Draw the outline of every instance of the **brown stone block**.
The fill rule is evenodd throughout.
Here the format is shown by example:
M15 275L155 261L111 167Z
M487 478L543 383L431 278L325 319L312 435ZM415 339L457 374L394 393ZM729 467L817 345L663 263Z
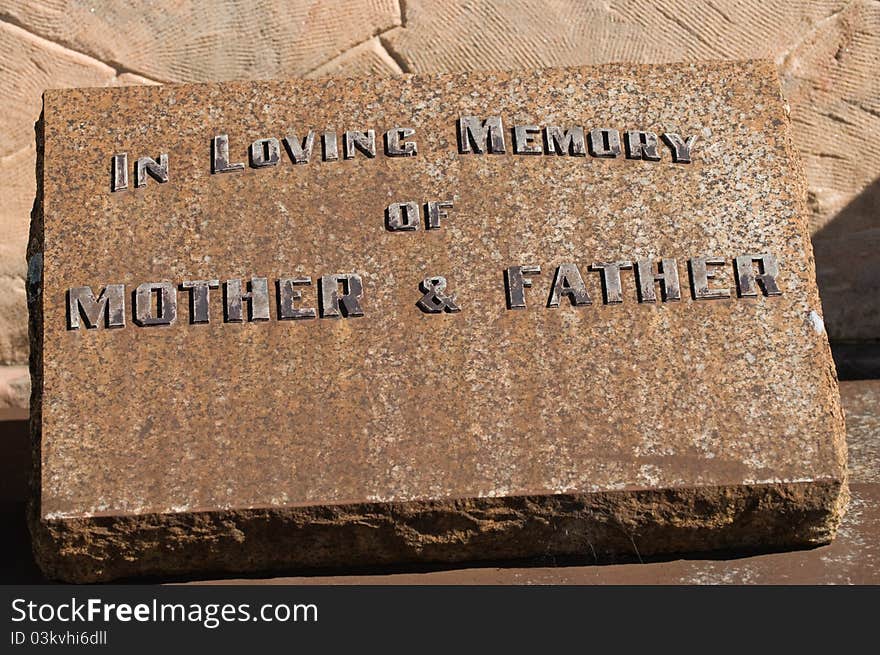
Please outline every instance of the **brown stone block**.
M843 419L816 286L804 191L773 64L746 62L403 77L52 91L44 99L37 212L29 249L34 441L39 483L31 516L38 560L51 577L83 581L128 576L585 554L654 554L735 547L782 548L828 542L837 528L846 498ZM679 272L681 297L636 273L637 262L665 260L664 273ZM503 128L487 138L460 134L459 117L501 117ZM389 157L382 134L412 127L417 155ZM309 129L316 133L310 162L293 164L296 148L261 141L247 157L254 140L287 137L299 144ZM129 187L111 192L111 157L127 152ZM587 135L547 155L556 126ZM388 205L414 202L413 230L388 229L408 222ZM434 230L421 204L451 201ZM157 160L142 186L135 187L135 159ZM323 147L331 130L339 137L338 159ZM345 131L375 131L374 157L365 135L342 138ZM619 296L613 268L595 264L623 261ZM696 136L689 158L674 142ZM617 134L629 147L608 158ZM83 288L108 300L104 314ZM530 283L519 298L517 265ZM183 283L217 280L197 293ZM318 316L282 320L305 307ZM167 153L167 183L159 168Z

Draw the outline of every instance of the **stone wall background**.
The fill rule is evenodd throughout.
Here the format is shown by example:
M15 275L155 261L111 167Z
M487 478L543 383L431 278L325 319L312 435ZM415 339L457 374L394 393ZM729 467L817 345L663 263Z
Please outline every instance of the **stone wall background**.
M118 0L0 0L0 200L0 408L28 406L25 245L35 186L33 124L38 117L45 88L337 75L373 75L596 64L618 61L652 63L713 59L769 58L775 62L790 106L795 140L804 160L819 278L829 334L834 342L880 342L880 11L880 0L633 0L629 1L437 0L158 0L150 3Z

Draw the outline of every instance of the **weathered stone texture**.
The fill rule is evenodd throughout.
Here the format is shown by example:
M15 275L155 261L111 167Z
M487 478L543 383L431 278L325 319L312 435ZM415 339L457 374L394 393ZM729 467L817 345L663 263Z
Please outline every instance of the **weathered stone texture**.
M45 261L32 310L35 434L42 487L33 520L38 556L51 575L81 581L144 573L513 557L552 554L629 552L634 539L644 554L717 548L802 545L827 542L837 527L846 497L843 420L815 283L804 190L772 63L750 62L655 67L628 65L520 73L59 91L46 93L43 202L33 227L31 252ZM190 325L184 300L178 324L167 328L67 330L65 293L71 286L170 280L322 274L355 271L365 280L364 317L339 320ZM782 296L651 304L637 303L631 275L625 278L626 302L603 305L595 272L589 275L594 305L544 307L554 265L658 256L685 257L771 251L781 259ZM491 114L522 123L628 127L701 135L693 164L585 157L458 154L455 133L457 116ZM420 156L309 163L210 175L208 143L223 127L239 160L252 140L298 129L388 129L401 124L415 127ZM168 183L111 195L105 176L110 153L157 151L173 155L174 175ZM384 229L384 207L412 195L418 200L454 196L456 207L441 230L398 234ZM502 270L526 262L545 266L526 311L506 310ZM415 307L420 279L446 274L463 307L458 314L426 315ZM75 154L80 164L74 177L61 164ZM222 317L218 292L211 313ZM729 265L722 284L733 286Z

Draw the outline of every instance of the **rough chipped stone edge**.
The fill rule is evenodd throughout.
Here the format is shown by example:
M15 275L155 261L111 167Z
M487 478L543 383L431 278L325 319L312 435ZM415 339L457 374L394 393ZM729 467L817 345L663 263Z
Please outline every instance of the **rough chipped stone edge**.
M72 582L99 582L143 576L181 577L319 570L334 570L419 563L450 563L575 557L588 562L607 563L680 553L725 550L754 551L808 547L830 542L840 522L840 502L845 488L843 480L829 479L811 482L608 492L580 495L538 496L242 510L88 518L46 521L33 512L29 516L37 561L47 577Z

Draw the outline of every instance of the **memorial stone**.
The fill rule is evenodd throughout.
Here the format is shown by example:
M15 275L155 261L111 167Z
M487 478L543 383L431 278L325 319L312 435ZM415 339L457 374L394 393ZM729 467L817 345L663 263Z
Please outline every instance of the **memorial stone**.
M588 68L370 79L276 81L47 91L38 130L38 187L29 252L35 478L31 520L37 558L49 576L76 582L126 577L557 557L603 562L689 551L802 547L832 540L847 498L843 418L816 286L801 172L773 65L762 62Z

